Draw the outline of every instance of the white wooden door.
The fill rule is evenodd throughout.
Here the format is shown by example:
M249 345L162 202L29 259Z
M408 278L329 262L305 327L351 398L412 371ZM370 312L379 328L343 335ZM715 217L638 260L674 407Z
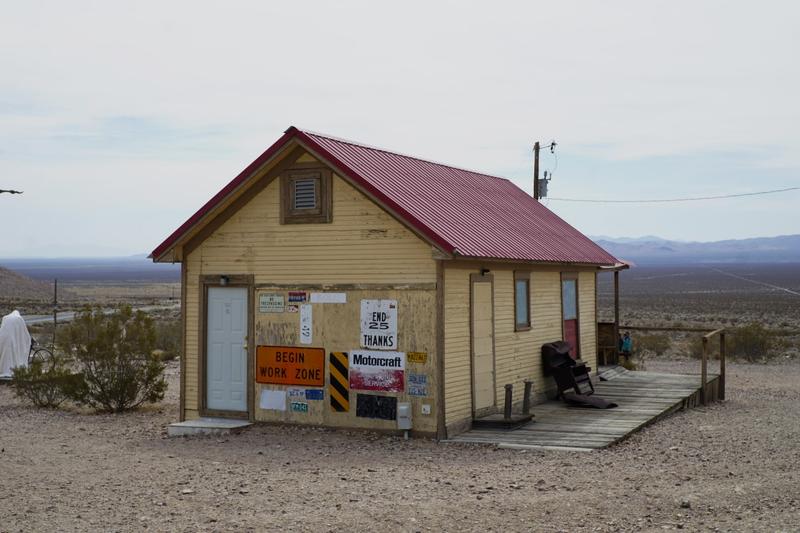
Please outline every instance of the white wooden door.
M236 287L209 287L207 298L206 381L206 409L217 411L236 411L247 412L247 348L246 344L247 328L247 289Z
M472 310L471 338L472 342L473 394L473 412L478 412L495 406L495 374L494 347L492 282L480 280L472 282L472 296L471 300Z

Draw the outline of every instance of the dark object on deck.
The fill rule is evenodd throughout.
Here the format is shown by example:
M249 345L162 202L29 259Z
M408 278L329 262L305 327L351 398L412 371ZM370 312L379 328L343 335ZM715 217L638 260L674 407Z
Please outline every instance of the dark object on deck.
M575 394L584 395L590 395L594 393L594 388L589 377L590 367L571 358L569 354L572 345L565 341L558 341L542 345L542 353L543 371L545 376L551 376L555 379L557 387L557 397L561 397L564 391L573 390Z
M504 415L505 420L510 420L512 415L512 406L513 388L513 384L506 384L505 387Z
M606 400L597 396L593 396L578 394L568 392L563 394L564 401L572 406L605 409L618 407L616 403Z
M511 430L516 429L530 422L535 417L530 411L532 385L532 381L524 380L525 385L523 403L523 411L520 415L512 413L513 384L505 384L505 393L504 410L502 415L498 413L486 415L479 418L473 418L473 429L494 429Z

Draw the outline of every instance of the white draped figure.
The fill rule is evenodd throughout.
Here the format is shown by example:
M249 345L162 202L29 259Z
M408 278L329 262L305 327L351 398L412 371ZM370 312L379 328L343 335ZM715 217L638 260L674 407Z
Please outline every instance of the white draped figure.
M20 366L27 366L29 353L31 345L31 338L23 318L17 310L15 310L2 318L2 323L0 323L0 378L10 378L12 375L12 368Z

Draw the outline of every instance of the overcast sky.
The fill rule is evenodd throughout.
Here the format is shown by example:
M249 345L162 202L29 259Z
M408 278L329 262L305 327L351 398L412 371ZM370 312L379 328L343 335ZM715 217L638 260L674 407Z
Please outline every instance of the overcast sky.
M651 199L745 193L800 185L800 3L788 2L373 2L0 1L0 189L22 189L24 195L0 195L0 257L114 255L149 252L292 124L418 156L507 177L531 191L531 142L557 140L558 165L549 189L551 197L591 199ZM800 233L800 190L783 194L681 204L612 205L547 201L548 206L587 235L655 236L698 241ZM543 152L542 170L555 168L554 158Z

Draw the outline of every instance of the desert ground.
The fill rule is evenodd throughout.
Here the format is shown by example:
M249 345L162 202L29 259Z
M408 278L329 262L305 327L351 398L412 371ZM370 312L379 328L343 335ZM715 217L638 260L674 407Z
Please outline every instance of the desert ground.
M623 275L623 322L642 325L737 326L760 320L780 339L773 356L754 364L728 363L727 401L671 415L607 450L588 452L502 449L315 428L257 425L237 435L167 439L166 426L178 418L178 363L167 362L168 393L160 404L122 415L96 414L70 406L57 410L36 409L14 396L9 387L0 385L0 531L342 531L659 531L677 529L693 531L797 531L800 521L800 360L798 353L800 299L786 292L703 269L654 270L640 269ZM700 363L687 355L690 337L676 332L665 355L641 354L637 362L651 372L697 373ZM75 299L139 300L168 294L149 286L144 292L92 287L89 282L75 292ZM756 278L800 291L796 271L777 267L772 275ZM600 286L601 312L608 313L608 282Z
M167 438L165 426L177 417L177 365L169 366L170 393L160 405L125 415L99 415L75 410L41 411L17 401L7 386L0 387L0 531L242 531L658 531L672 529L719 531L796 531L800 520L800 391L800 364L795 361L779 364L730 364L727 402L675 414L609 449L596 452L518 451L322 429L259 425L236 435L220 437ZM649 370L693 372L696 361L658 361Z

